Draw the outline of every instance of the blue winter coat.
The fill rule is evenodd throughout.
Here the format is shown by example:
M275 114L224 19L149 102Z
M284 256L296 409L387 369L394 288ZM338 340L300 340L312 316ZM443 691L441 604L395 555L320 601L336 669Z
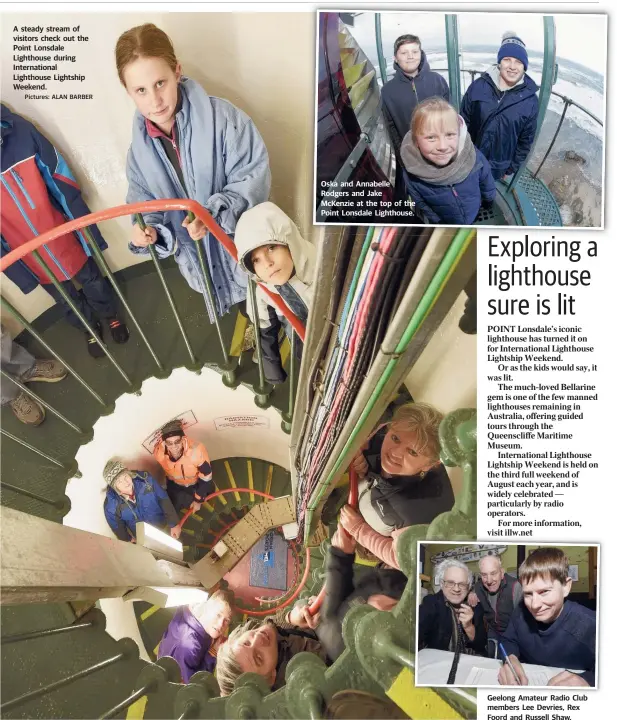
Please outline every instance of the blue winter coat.
M395 76L384 85L381 92L384 114L388 123L390 136L397 152L405 136L410 129L411 117L416 106L425 99L436 96L444 99L449 102L450 96L448 84L442 76L431 70L424 51L422 51L419 69L417 76L413 78L408 77L395 61Z
M111 487L107 489L104 505L104 511L107 522L119 540L129 541L136 536L136 522L143 521L159 528L174 527L179 521L177 514L172 505L166 492L149 473L144 471L137 473L133 480L135 503L126 499Z
M407 191L412 200L416 203L415 210L424 213L426 223L436 224L463 225L472 224L476 218L483 202L490 203L495 199L496 189L489 163L482 153L476 149L476 163L470 174L462 181L454 185L438 185L430 183L410 174L405 169L404 176Z
M474 145L481 150L489 161L494 179L499 179L504 176L515 173L529 154L536 134L539 104L536 94L538 86L528 75L524 75L523 83L505 92L499 90L487 72L471 83L463 98L460 113L466 123Z
M168 198L191 198L204 206L227 234L233 235L237 220L245 210L268 199L271 181L267 150L259 133L251 119L228 101L208 95L198 83L184 77L180 83L181 105L175 119L176 136L186 193L160 141L148 135L145 118L138 111L134 117L132 141L127 160L127 174L129 185L127 203ZM181 224L187 214L182 211L148 213L144 217L146 224L157 228L158 240L155 246L158 256L162 258L174 254L180 270L190 287L201 293L205 291L195 243ZM247 277L212 235L208 233L202 241L205 255L212 279L218 315L224 315L232 305L246 299ZM136 254L148 254L147 248L138 248L129 243L129 249Z

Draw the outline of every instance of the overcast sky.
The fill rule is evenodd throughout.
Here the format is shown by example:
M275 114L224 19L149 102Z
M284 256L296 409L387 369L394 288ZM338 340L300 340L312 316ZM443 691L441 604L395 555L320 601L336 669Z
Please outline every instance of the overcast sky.
M539 52L543 52L543 16L539 14L509 13L458 13L459 45L461 50L470 45L493 45L498 49L503 33L508 30L516 32L525 43L528 49ZM555 15L557 38L557 56L574 61L604 75L606 66L606 16L564 15ZM443 13L398 13L381 12L381 19L384 53L389 60L394 39L405 32L418 35L427 49L443 47L445 43L445 22ZM365 41L374 46L374 12L356 16L352 32L361 46Z

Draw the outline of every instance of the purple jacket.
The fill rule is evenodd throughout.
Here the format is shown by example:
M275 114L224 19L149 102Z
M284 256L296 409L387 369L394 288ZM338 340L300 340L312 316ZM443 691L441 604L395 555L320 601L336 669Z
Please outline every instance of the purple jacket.
M159 645L157 657L169 656L175 659L180 668L183 682L188 684L193 674L200 671L207 671L213 674L216 664L216 657L209 653L212 640L198 620L193 616L188 607L184 606L178 609L165 632Z

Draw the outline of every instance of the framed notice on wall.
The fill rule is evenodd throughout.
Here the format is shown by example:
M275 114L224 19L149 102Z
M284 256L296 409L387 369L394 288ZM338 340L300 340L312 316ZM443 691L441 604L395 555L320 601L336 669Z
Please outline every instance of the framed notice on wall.
M169 422L173 420L180 420L184 429L196 424L197 422L196 416L192 410L188 410L166 421L160 426L162 427ZM152 455L155 447L161 436L161 429L160 427L155 430L142 442L142 446Z

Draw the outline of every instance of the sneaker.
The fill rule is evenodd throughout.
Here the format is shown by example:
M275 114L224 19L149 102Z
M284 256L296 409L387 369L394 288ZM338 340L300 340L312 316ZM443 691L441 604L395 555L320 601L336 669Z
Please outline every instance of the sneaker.
M54 359L37 359L33 367L24 374L21 378L22 383L35 382L58 382L65 378L67 374L66 368L58 361Z
M248 324L245 330L241 353L251 350L255 348L255 330L254 325Z
M110 318L108 322L113 341L117 343L122 344L127 342L129 338L129 331L127 326L117 318Z
M96 358L100 358L106 356L103 350L90 333L86 331L86 340L89 353L91 357ZM93 328L100 339L102 340L102 328L100 323L96 323Z
M45 418L45 410L40 404L24 392L20 392L16 398L9 402L11 409L18 420L23 423L28 425L37 426L41 424Z

